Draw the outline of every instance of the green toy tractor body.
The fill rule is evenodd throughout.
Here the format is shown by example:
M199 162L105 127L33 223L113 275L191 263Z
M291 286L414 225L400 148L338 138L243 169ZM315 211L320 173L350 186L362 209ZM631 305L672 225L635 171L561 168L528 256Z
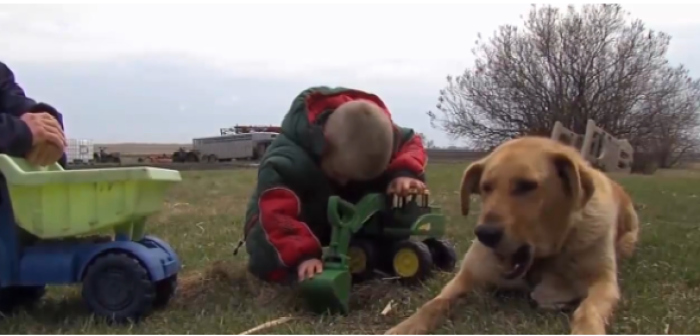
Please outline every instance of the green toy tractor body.
M401 197L379 194L369 194L354 205L335 196L329 198L328 211L328 218L332 228L331 240L323 259L325 271L311 279L301 282L302 293L307 299L312 310L319 312L336 312L347 313L352 283L370 279L379 272L393 276L407 284L417 283L429 277L435 268L451 271L455 268L456 258L453 246L439 239L445 233L445 219L438 208L430 208L427 193ZM422 237L423 241L414 240Z

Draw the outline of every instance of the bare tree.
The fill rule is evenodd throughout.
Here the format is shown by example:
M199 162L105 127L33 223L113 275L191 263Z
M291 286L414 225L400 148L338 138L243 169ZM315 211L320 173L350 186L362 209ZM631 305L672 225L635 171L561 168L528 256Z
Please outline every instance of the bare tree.
M590 118L613 135L630 139L634 146L653 154L661 160L659 151L670 153L666 161L670 162L681 153L695 148L699 97L698 82L691 79L684 68L669 66L665 56L670 39L668 35L648 30L640 20L630 21L620 5L586 5L578 12L572 5L564 12L552 6L533 7L522 27L503 25L486 41L480 35L473 51L476 58L475 64L461 75L447 77L448 85L440 93L438 111L428 112L432 124L442 129L453 138L467 138L482 149L492 147L507 139L523 135L549 135L555 122L560 121L575 132L583 133Z
M667 168L675 165L687 154L694 153L700 146L700 140L698 136L698 130L700 123L698 116L700 109L700 81L692 79L685 68L681 66L676 68L667 68L659 72L653 80L655 90L650 94L644 97L640 114L633 130L628 136L641 156L647 156L661 167Z

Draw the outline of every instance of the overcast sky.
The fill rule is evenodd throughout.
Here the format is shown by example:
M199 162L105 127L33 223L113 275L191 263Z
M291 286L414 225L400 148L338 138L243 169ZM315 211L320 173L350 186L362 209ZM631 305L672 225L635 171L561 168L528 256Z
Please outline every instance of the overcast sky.
M449 144L448 138L430 126L426 111L432 109L448 74L458 75L473 62L470 50L478 33L489 35L500 25L521 22L520 15L528 14L529 4L492 4L488 5L370 5L241 5L0 5L0 59L14 70L20 83L31 97L55 105L63 112L69 137L94 140L98 142L189 142L193 137L217 134L219 128L240 124L279 124L291 101L302 90L312 85L348 86L376 93L386 101L397 123L425 133L440 145ZM668 5L623 5L633 16L644 20L652 29L665 31L673 36L669 57L672 63L685 63L696 76L700 75L700 6Z

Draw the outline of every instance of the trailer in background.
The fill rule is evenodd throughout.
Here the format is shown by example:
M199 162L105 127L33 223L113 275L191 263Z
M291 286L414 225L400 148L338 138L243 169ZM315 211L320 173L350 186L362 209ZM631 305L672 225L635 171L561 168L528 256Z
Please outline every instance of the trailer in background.
M270 132L255 132L253 133L230 134L212 137L199 138L193 139L193 152L197 153L202 161L207 162L222 162L236 160L258 160L263 156L267 148L278 135L278 133Z

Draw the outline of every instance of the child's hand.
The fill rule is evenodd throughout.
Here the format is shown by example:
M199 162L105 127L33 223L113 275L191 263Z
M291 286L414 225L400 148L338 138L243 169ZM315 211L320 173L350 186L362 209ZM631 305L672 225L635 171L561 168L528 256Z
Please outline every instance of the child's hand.
M409 190L415 190L419 193L425 192L426 188L425 184L421 181L413 178L407 177L398 177L391 182L386 193L391 194L395 194L401 196L408 196Z
M302 262L298 267L298 276L300 282L304 280L313 278L315 274L321 273L323 270L323 265L321 260L317 259L312 259Z

